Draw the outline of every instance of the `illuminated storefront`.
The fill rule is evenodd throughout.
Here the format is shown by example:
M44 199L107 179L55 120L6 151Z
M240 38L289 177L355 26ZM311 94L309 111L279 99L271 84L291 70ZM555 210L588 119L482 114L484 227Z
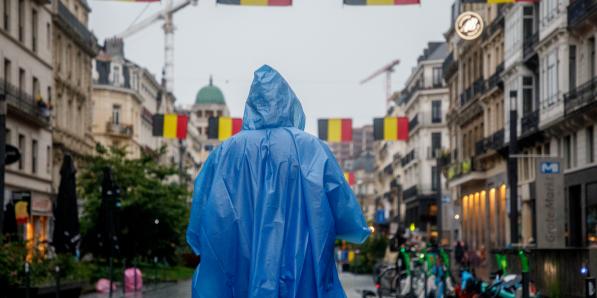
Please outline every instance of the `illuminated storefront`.
M507 207L506 184L500 186L467 194L461 197L462 215L462 227L463 239L467 244L473 248L488 247L496 247L503 246L506 242L506 231Z

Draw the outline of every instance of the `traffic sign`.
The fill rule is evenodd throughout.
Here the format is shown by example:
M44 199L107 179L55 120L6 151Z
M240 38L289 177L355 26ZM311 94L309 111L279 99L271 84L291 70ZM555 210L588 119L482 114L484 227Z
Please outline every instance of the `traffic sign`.
M12 145L7 144L6 146L5 153L5 165L9 165L14 163L20 160L21 156L21 154L18 148Z

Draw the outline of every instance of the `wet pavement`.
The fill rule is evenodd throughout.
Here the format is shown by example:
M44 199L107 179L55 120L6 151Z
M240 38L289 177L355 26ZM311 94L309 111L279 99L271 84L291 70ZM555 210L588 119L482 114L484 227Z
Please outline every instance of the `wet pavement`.
M154 285L150 285L144 289L143 293L128 293L124 296L118 291L112 294L114 298L120 297L141 298L178 298L191 297L191 280L174 283L169 283ZM340 278L348 298L361 298L361 289L375 289L371 275L356 275L349 273L341 273ZM85 298L107 298L109 294L88 294L81 297Z

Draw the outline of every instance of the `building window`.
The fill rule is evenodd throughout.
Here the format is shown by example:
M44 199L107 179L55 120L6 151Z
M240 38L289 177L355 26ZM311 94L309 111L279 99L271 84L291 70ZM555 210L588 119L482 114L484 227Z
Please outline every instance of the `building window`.
M532 112L533 110L533 78L529 76L525 76L524 78L523 76L523 98L522 96L523 104L523 115L525 115Z
M10 30L10 12L11 8L10 6L11 0L3 0L3 9L4 7L3 16L3 27L5 31L9 32Z
M594 128L593 126L586 128L586 141L587 161L588 163L592 163L595 162L595 149L594 132Z
M46 46L49 50L51 47L51 26L49 22L47 23L46 24Z
M24 42L25 28L25 1L23 0L18 0L18 39L20 42Z
M37 172L38 152L38 141L34 139L32 140L31 155L31 172L34 174L38 173Z
M38 39L38 15L37 10L33 9L31 13L32 13L31 18L31 26L32 26L31 30L32 46L32 50L37 53L38 43L37 45Z
M120 119L121 109L120 105L113 105L112 114L112 123L115 125L119 125L120 123Z
M594 78L595 76L595 39L596 38L592 37L588 39L588 44L589 50L588 48L589 58L589 63L588 63L590 79Z
M435 100L433 101L432 102L432 123L441 123L442 121L442 115L441 106L442 102L439 100Z
M48 145L46 148L46 171L49 175L51 172L52 159L51 152L51 147Z
M25 70L21 68L19 68L19 79L18 84L19 82L18 89L19 87L19 92L22 93L25 91Z
M5 140L6 144L12 144L11 134L11 130L7 128L5 134Z
M209 110L205 112L206 117L213 117L214 115L213 111L209 111Z
M66 50L66 54L65 58L66 64L66 70L67 76L69 79L72 75L72 60L73 58L71 54L72 50L71 51L71 46L72 45L68 44Z
M39 95L40 96L41 96L40 92L40 88L39 81L35 76L33 76L32 81L32 94L37 101Z
M570 45L569 48L569 89L571 90L575 88L576 86L576 46L574 45Z
M222 111L217 111L217 116L220 117L223 115Z
M439 189L438 185L437 168L436 166L432 166L431 169L431 183L432 191L436 191Z
M556 102L558 95L558 81L557 50L555 50L547 56L546 63L547 80L545 85L546 91L546 101L548 105L552 105Z
M432 149L431 156L434 158L438 157L439 153L440 148L441 150L442 143L441 145L441 140L442 136L440 132L435 132L431 134L431 151Z
M120 67L118 66L114 66L113 71L113 84L118 86L119 84L120 86Z
M21 156L26 156L25 153L25 137L23 134L19 134L18 139L18 147L21 154ZM23 170L24 166L24 161L23 163L24 158L20 158L18 162L18 168L19 170Z
M432 71L433 79L432 84L433 82L433 87L441 87L442 85L442 68L440 67L434 67Z
M202 118L203 116L203 111L199 110L198 112L197 110L197 117Z
M4 73L3 78L7 83L11 83L11 71L12 73L11 66L11 61L7 59L4 59Z

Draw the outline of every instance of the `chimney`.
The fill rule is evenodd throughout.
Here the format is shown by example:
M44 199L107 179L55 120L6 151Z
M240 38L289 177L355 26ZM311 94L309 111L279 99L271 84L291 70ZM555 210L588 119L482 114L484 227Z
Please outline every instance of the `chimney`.
M115 38L109 38L105 40L105 44L104 46L106 54L107 54L113 57L119 57L124 58L124 43L122 38L117 38L113 37Z

